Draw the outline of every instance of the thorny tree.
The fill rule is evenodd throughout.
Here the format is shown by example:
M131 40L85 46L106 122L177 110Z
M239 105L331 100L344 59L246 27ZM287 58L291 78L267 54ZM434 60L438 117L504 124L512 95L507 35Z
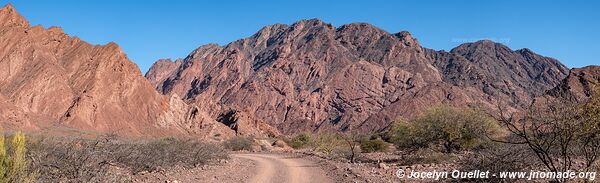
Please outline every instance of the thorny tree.
M350 153L348 159L349 159L351 163L355 163L356 157L357 154L360 153L359 148L358 150L359 142L361 136L356 133L351 133L349 134L341 134L339 135L343 140L348 147L350 151Z
M496 117L508 130L513 135L507 140L502 140L502 142L513 144L526 144L546 168L553 172L557 173L572 170L590 171L594 167L600 153L600 97L596 95L583 104L564 99L548 97L543 98L531 105L525 114L508 113L499 105L498 109L499 113ZM566 179L557 178L553 181L565 183ZM576 161L584 161L584 166L576 166Z

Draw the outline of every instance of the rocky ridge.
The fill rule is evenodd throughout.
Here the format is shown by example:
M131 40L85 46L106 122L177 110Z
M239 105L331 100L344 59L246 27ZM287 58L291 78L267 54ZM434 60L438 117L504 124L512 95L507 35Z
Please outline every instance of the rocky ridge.
M185 58L174 61L166 59L156 62L143 78L136 64L130 61L117 44L92 45L64 33L60 27L31 26L10 4L0 9L0 59L0 117L4 129L33 130L64 129L84 132L116 133L131 136L192 135L217 139L234 135L273 136L304 131L381 131L398 118L412 118L428 107L440 104L477 107L491 110L500 102L509 104L509 110L519 111L526 107L538 96L546 94L557 95L569 95L578 98L589 96L590 84L598 74L593 67L569 70L557 60L536 54L528 49L513 50L501 44L485 40L461 45L447 52L424 48L409 32L389 33L367 23L354 23L336 27L318 19L302 20L290 25L277 24L264 27L255 34L223 46L210 44L199 47Z
M600 91L600 66L587 66L582 68L577 68L571 69L568 75L562 82L552 89L546 92L546 96L565 99L577 103L586 102L590 97L596 94Z
M47 29L39 25L32 26L9 4L0 9L0 62L0 121L4 130L43 130L47 133L62 129L74 129L83 133L114 133L127 136L162 136L169 135L224 136L233 134L232 130L217 122L193 105L186 104L175 96L168 97L159 94L142 75L137 65L130 61L117 44L111 42L105 45L92 45L64 33L60 27L51 27Z
M488 41L462 44L448 52L424 48L409 32L389 33L367 23L355 23L335 27L318 19L302 20L290 25L278 24L266 26L250 37L238 40L223 46L212 44L202 46L190 53L180 64L157 62L145 76L155 84L155 89L164 94L181 96L188 104L196 104L214 118L233 111L246 113L252 120L269 124L285 134L303 131L347 131L355 129L365 131L376 131L384 129L397 118L412 118L428 107L442 103L458 106L472 106L487 109L494 108L499 101L511 103L510 110L520 110L531 102L534 97L555 86L567 75L568 69L557 60L536 54L527 49L513 50L501 44Z

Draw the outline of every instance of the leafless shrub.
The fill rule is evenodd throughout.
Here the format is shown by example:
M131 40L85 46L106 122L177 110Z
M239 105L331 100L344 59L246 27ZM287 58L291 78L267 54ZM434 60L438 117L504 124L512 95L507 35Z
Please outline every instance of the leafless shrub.
M452 162L456 160L457 159L457 155L453 154L445 153L429 148L421 148L410 152L410 153L403 154L401 159L397 162L401 165L405 166L409 166L419 164L442 164Z
M360 146L361 136L357 134L353 133L349 134L340 134L339 137L343 140L347 150L342 152L345 152L346 158L347 159L352 163L354 163L358 155L360 155Z
M549 171L556 172L564 172L568 170L577 169L590 170L596 163L600 154L600 106L600 96L596 95L586 102L582 104L560 98L547 97L530 107L526 114L521 116L513 113L506 113L500 105L498 108L500 112L497 116L497 119L502 122L515 138L501 142L518 145L522 144L529 147L530 152L534 153L537 158ZM584 160L583 167L575 166L577 160ZM553 181L560 182L568 181L565 179L557 178Z
M170 138L148 141L133 141L107 136L94 139L40 138L29 143L30 150L28 156L31 160L32 168L40 172L40 182L55 182L59 181L76 182L130 182L132 175L145 171L153 171L178 165L186 167L191 167L207 163L212 160L227 158L226 152L217 146L198 142L193 140L185 140ZM119 170L124 172L114 171Z
M237 136L232 138L231 138L223 142L223 147L229 150L235 151L248 150L248 151L252 150L252 146L254 142L254 141L252 138L248 137L241 137Z
M478 149L477 151L470 154L459 162L460 168L466 171L478 170L494 172L523 172L532 170L533 167L540 166L531 163L536 161L535 155L530 152L527 146L523 145L516 145L499 143L488 144L485 148ZM506 182L506 179L502 179L495 177L490 177L490 179L474 179L468 181L477 182Z

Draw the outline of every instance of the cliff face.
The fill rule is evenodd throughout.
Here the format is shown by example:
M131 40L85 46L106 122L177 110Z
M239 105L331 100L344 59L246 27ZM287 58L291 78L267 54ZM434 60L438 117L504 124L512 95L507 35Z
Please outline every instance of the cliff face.
M7 5L0 10L0 63L0 103L3 107L0 111L0 116L5 128L27 124L33 129L47 129L59 126L70 127L87 131L108 132L132 136L154 136L184 134L197 134L220 124L203 115L197 108L162 95L156 92L151 84L144 78L136 65L130 61L116 43L104 45L91 45L75 37L71 37L63 32L58 26L45 29L41 26L30 26L28 22L16 12L12 5Z
M555 87L547 92L547 96L555 97L559 97L565 99L575 102L584 102L593 95L600 91L600 66L585 66L587 67L571 69L567 77L559 84Z
M538 55L526 49L514 51L503 45L487 41L463 44L449 52L433 50L421 47L418 41L408 32L391 34L366 23L356 23L335 27L316 19L298 21L291 25L278 24L265 27L251 37L241 39L224 46L209 44L196 49L179 63L155 63L146 76L160 93L181 96L187 103L196 104L214 118L232 111L244 112L251 120L268 123L286 134L301 131L339 130L343 131L356 129L366 131L382 130L398 117L412 118L428 107L441 103L459 106L468 105L492 109L499 100L511 103L512 110L518 110L530 103L534 97L558 84L568 73L568 69L556 60Z
M154 63L152 67L153 69L146 73L145 77L150 81L153 86L156 86L161 85L160 81L164 81L166 77L168 77L173 74L174 71L181 65L182 61L182 60L179 59L175 61L173 61L169 59L160 59ZM156 89L159 90L159 88Z

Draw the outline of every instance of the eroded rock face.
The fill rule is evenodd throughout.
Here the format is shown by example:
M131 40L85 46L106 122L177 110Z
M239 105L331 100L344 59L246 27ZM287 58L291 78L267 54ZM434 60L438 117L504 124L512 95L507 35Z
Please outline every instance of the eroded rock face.
M281 135L279 131L266 123L258 119L251 116L246 112L233 109L229 109L224 112L216 118L216 120L226 125L231 129L235 131L236 135L241 136L245 136L264 137L262 136L271 137L277 137Z
M547 95L553 97L557 97L569 100L577 103L584 102L588 99L595 94L600 91L600 66L587 66L582 68L577 68L571 69L568 76L558 85L552 89L547 92Z
M116 43L104 45L92 45L66 34L58 26L45 29L41 26L31 26L11 5L7 5L0 10L0 63L0 119L6 128L13 126L21 127L30 126L34 129L48 130L52 128L69 127L85 131L108 132L131 136L153 136L207 133L201 127L207 123L221 124L192 109L196 108L161 95L155 91L153 87L142 75L138 67L128 59Z
M514 111L532 102L532 98L555 86L567 75L568 69L556 60L538 55L526 49L514 51L503 45L487 41L463 44L449 52L426 49L408 32L391 34L366 23L355 23L336 27L316 19L298 21L291 25L278 24L265 27L251 37L239 40L224 46L209 44L196 49L179 64L167 63L158 63L151 68L147 77L162 94L181 96L187 103L196 104L213 117L217 117L232 109L249 112L250 116L273 126L283 133L292 133L301 131L354 130L373 131L382 130L399 117L411 118L430 106L442 103L458 106L475 106L492 109L498 101L509 101Z
M166 77L168 77L173 74L174 71L181 65L182 61L182 60L179 59L175 61L171 61L170 59L160 59L154 63L152 67L156 69L154 69L146 73L145 77L150 81L153 86L162 86L162 83L159 83L159 81L164 81ZM160 88L156 88L157 90L161 90Z

